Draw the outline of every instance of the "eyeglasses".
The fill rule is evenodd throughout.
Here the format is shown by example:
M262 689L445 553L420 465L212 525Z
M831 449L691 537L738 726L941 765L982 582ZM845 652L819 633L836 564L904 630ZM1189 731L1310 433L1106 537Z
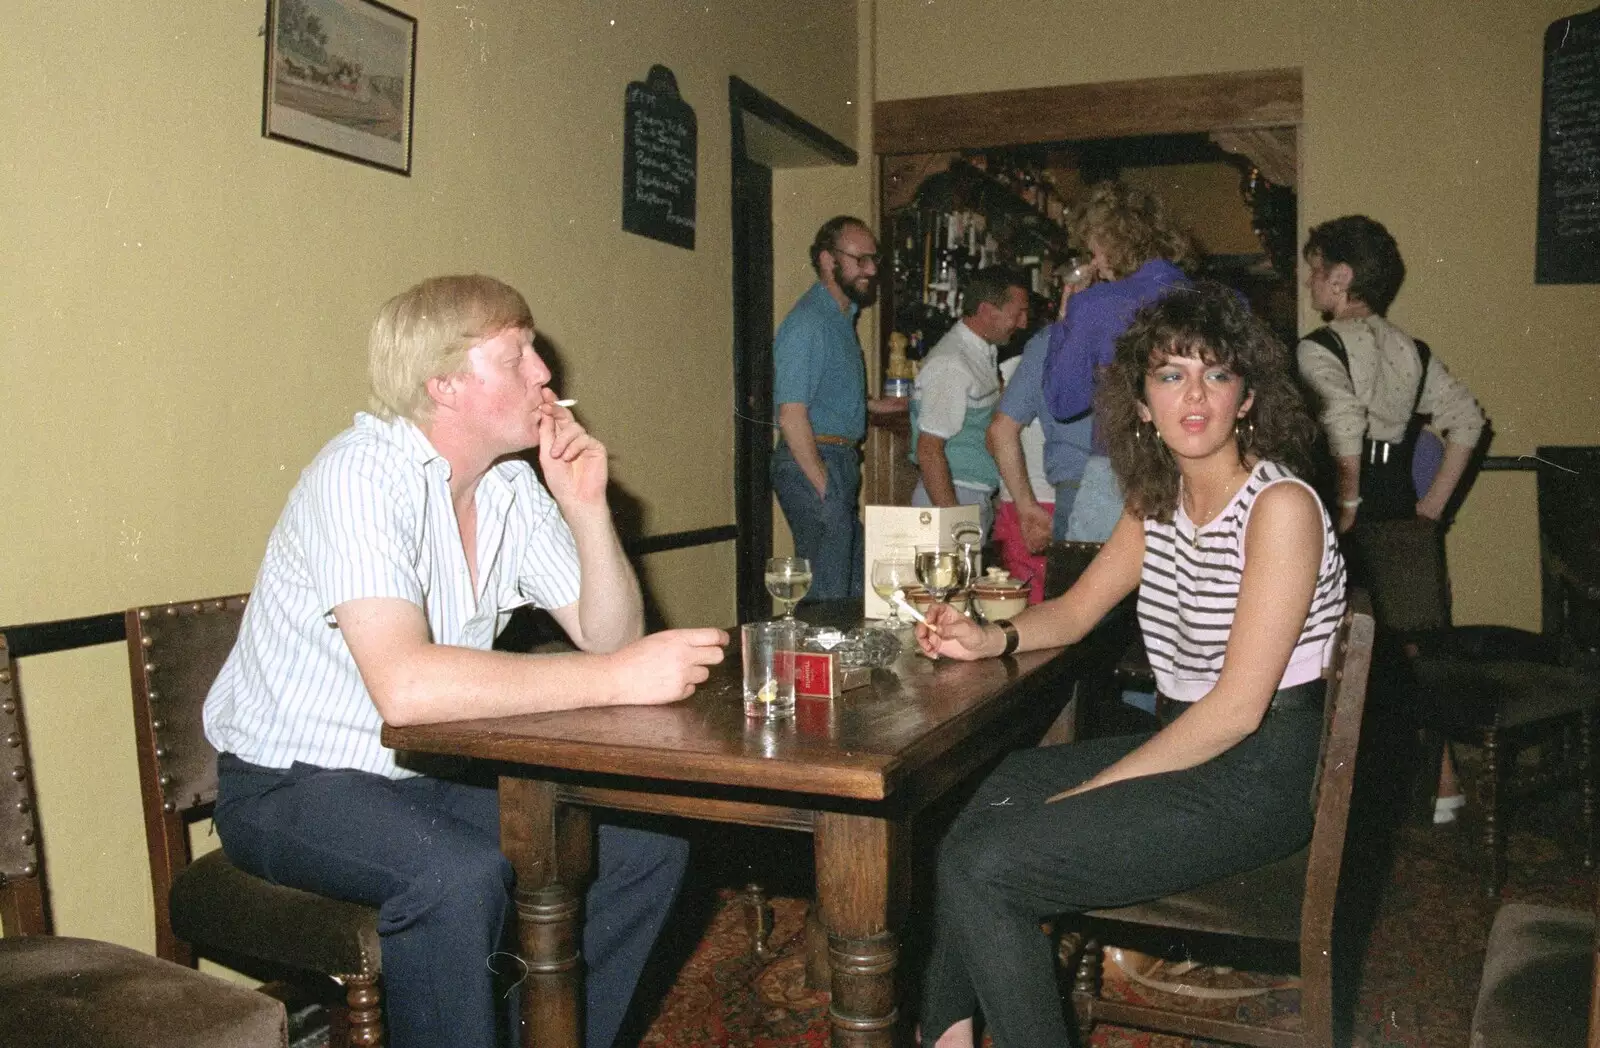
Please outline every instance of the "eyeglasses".
M878 253L871 253L857 254L836 248L831 253L852 259L859 265L870 264L875 267L880 264L882 256Z

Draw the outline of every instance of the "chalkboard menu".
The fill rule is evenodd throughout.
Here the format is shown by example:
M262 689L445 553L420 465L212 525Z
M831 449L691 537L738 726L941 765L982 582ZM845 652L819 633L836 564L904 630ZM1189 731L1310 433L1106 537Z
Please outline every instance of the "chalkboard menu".
M697 125L694 109L680 98L674 74L663 65L651 67L646 82L631 82L626 88L623 181L623 228L627 231L692 250L695 242L697 155Z
M1600 10L1552 22L1545 35L1536 264L1536 283L1559 284L1600 282Z

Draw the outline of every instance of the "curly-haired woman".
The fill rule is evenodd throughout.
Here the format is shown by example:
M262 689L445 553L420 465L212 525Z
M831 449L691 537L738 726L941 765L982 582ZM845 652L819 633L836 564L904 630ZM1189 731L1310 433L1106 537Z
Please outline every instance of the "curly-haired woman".
M1057 994L1050 943L1039 922L1050 915L1134 903L1188 888L1292 854L1309 839L1313 817L1308 805L1322 731L1323 675L1345 607L1345 573L1332 523L1312 489L1299 479L1315 429L1293 384L1282 345L1230 290L1203 283L1166 296L1137 314L1100 385L1096 407L1127 506L1108 543L1070 591L1006 621L982 626L939 604L916 634L927 654L971 660L1078 641L1136 587L1141 628L1160 689L1163 727L1153 734L1099 739L1014 753L985 781L951 828L940 850L934 946L924 988L921 1022L925 1045L973 1046L973 1015L980 1011L998 1047L1046 1048L1071 1044Z
M1092 409L1098 373L1113 361L1115 340L1125 331L1135 311L1169 291L1190 285L1184 271L1195 259L1190 239L1170 222L1158 197L1115 181L1093 185L1071 214L1068 225L1075 240L1089 249L1096 283L1063 298L1063 317L1052 327L1045 367L1044 398L1046 409L1064 423L1086 416ZM1097 431L1095 452L1089 459L1065 520L1058 512L1056 538L1105 542L1121 513L1123 500L1104 449L1105 437Z

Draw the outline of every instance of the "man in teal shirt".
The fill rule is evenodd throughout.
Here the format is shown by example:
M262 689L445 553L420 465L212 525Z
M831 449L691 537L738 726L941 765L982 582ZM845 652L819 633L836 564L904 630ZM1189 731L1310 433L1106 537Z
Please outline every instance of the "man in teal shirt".
M978 505L983 533L987 537L993 513L991 498L1000 483L998 469L986 446L986 432L1001 390L996 362L997 346L1006 343L1027 321L1028 294L1019 274L994 266L971 275L962 289L962 316L928 354L917 376L911 407L913 459L919 466L921 477L912 497L912 505L935 506Z
M878 264L877 243L868 226L852 216L838 216L823 224L811 245L810 258L819 280L799 299L777 330L774 348L774 407L782 437L772 459L772 484L795 541L796 554L811 561L813 581L808 597L817 600L852 598L863 595L863 536L857 507L860 487L860 445L865 435L867 411L901 410L901 402L867 399L864 360L854 327L859 309L875 302Z

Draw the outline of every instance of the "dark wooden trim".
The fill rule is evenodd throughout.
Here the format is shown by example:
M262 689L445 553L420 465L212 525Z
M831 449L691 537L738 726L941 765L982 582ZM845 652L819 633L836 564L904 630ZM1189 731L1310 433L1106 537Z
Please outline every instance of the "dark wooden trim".
M729 102L736 115L742 111L777 127L834 163L847 166L858 164L858 155L855 150L799 116L736 76L729 76Z
M740 532L736 525L723 525L713 527L648 536L625 543L625 550L631 557L736 540Z
M875 102L873 150L879 154L915 153L1143 135L1206 132L1221 129L1296 125L1302 117L1301 70L1292 68L1071 85Z
M77 618L1 627L13 658L53 653L102 644L123 642L126 638L123 614L119 612Z

